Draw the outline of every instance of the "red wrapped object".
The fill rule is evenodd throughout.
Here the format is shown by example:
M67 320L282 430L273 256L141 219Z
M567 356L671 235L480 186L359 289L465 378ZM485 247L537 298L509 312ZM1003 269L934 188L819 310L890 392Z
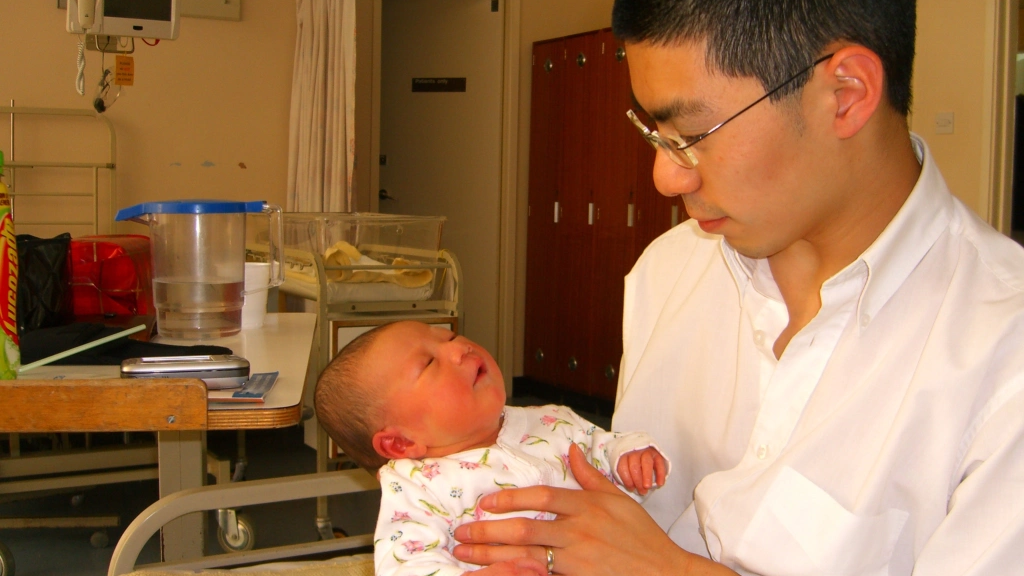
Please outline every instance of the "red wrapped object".
M76 238L71 241L73 312L75 316L86 316L100 314L129 315L154 314L150 246L149 237L138 235L107 235Z

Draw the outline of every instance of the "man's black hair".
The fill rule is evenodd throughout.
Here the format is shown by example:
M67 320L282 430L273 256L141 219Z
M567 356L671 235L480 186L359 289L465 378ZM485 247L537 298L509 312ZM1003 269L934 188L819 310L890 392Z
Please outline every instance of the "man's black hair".
M768 91L824 54L827 45L835 41L846 41L864 46L879 55L883 64L888 100L893 109L905 116L909 115L916 26L916 0L615 0L612 17L613 32L626 43L648 42L657 45L671 45L688 42L706 42L706 62L708 69L728 76L756 78ZM774 101L799 91L809 76L797 80L772 97Z

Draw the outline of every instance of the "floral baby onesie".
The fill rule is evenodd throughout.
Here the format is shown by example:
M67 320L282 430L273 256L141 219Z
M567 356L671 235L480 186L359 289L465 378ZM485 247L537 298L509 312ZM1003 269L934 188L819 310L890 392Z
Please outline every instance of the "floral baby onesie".
M646 433L612 433L600 429L565 407L550 405L530 408L506 407L501 431L494 446L470 450L439 458L393 460L380 469L382 500L375 536L375 569L377 575L442 576L457 575L480 567L458 561L450 552L456 544L453 534L456 527L468 521L515 517L553 519L554 515L538 512L491 514L479 509L477 503L482 496L502 489L541 485L580 489L569 468L568 451L571 443L577 443L591 463L617 485L622 486L615 471L619 456L656 445Z

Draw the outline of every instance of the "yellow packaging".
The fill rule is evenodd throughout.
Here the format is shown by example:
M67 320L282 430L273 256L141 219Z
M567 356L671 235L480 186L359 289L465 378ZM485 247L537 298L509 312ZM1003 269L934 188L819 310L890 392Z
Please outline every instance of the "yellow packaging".
M16 379L17 369L20 365L20 352L17 327L16 314L18 274L18 255L11 206L11 200L5 183L0 178L0 379ZM3 177L4 157L0 150L0 177Z

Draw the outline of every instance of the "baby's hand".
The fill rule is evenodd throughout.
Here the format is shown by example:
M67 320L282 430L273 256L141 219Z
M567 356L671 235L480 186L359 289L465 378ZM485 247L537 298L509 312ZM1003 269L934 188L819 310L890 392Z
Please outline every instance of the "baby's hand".
M663 486L666 478L666 461L658 451L652 447L630 452L620 458L617 467L617 473L626 489L642 495L646 495L650 489Z
M496 563L471 572L464 572L461 576L546 576L549 574L545 565L535 560L528 558L520 558L513 560L509 560Z

